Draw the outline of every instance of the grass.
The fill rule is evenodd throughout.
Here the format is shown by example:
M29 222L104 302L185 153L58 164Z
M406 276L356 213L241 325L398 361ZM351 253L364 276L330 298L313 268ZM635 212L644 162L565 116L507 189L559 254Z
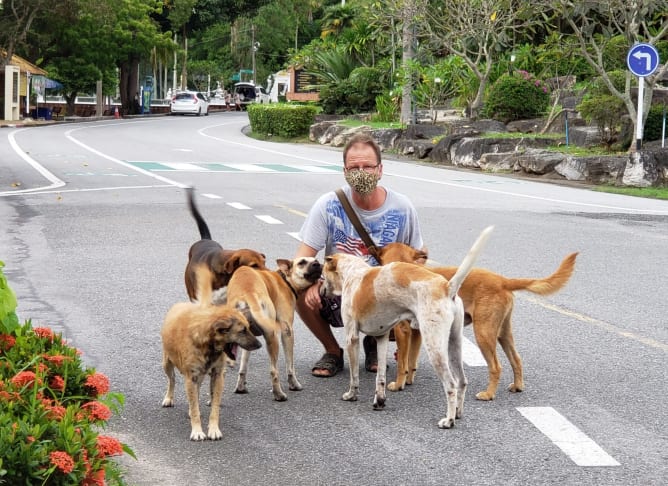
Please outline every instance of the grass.
M606 185L601 185L592 187L593 191L612 193L638 197L664 200L668 200L668 187L648 187L644 188L626 187L622 187Z
M339 124L351 128L361 126L369 126L374 129L393 128L405 128L406 126L400 122L381 122L365 121L353 119L346 119L336 122Z

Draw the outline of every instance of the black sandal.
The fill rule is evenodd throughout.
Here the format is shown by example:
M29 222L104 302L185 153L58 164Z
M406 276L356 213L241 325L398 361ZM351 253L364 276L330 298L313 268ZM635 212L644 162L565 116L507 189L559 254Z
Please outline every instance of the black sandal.
M313 376L324 378L332 377L336 375L340 371L343 369L343 350L341 350L341 356L329 353L325 353L315 364L312 369ZM317 370L324 370L328 372L328 374L316 374L315 371Z
M377 346L375 338L369 336L365 336L363 340L363 346L365 354L365 370L369 372L377 372L378 364Z

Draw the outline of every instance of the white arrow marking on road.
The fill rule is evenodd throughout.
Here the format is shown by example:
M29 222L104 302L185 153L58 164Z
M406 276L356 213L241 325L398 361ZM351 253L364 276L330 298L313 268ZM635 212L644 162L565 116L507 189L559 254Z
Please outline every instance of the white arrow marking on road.
M647 71L651 70L651 55L648 53L639 52L635 52L632 56L639 60L643 59L644 58L646 62L646 69Z
M579 466L599 467L604 466L620 466L618 462L587 436L564 417L551 407L518 407L517 410L544 434L572 460Z

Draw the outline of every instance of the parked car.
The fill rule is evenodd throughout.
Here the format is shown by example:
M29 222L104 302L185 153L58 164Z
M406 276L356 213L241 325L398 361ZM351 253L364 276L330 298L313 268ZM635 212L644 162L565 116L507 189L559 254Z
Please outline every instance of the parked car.
M265 88L261 86L257 86L255 87L256 93L256 102L259 103L271 103L270 96L266 91Z
M209 100L202 92L183 91L185 92L180 92L173 96L170 105L170 112L172 115L179 114L194 114L198 116L209 114Z
M256 98L256 88L254 84L250 82L239 82L234 85L234 90L233 95L235 102L237 110L244 110L248 104L255 102Z

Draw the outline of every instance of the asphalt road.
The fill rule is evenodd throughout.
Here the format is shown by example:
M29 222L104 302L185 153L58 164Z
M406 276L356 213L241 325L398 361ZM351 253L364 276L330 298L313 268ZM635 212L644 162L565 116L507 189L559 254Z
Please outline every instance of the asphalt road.
M183 277L188 248L199 236L187 209L182 185L194 184L198 202L215 238L228 248L249 247L264 251L273 268L276 258L292 258L297 246L296 235L312 202L322 193L342 185L341 151L317 146L265 143L243 136L246 114L229 112L203 117L163 117L0 130L0 259L19 300L19 317L60 331L84 352L85 361L110 377L113 389L126 395L125 410L112 420L108 431L131 446L139 459L122 458L129 485L279 484L284 485L415 485L450 484L479 485L663 485L668 472L666 425L668 334L667 324L668 203L403 161L385 160L383 183L410 196L418 210L431 258L442 264L458 264L482 228L493 223L496 229L478 264L511 277L547 277L569 252L580 251L574 276L562 292L544 299L517 292L513 319L516 344L525 364L526 391L514 395L504 389L513 379L505 356L500 389L494 402L475 401L475 394L487 385L487 369L477 356L471 329L467 328L466 371L469 383L464 415L450 431L436 427L444 412L444 393L423 353L417 382L402 392L389 394L385 411L372 410L374 376L362 370L360 402L341 401L348 382L348 368L330 380L310 376L310 368L323 351L296 317L296 370L304 388L281 403L272 400L266 350L258 350L251 358L248 395L234 395L235 370L229 371L221 408L222 441L191 442L182 380L177 381L176 408L161 409L166 380L162 371L159 328L171 304L186 300ZM388 377L397 370L390 356Z

